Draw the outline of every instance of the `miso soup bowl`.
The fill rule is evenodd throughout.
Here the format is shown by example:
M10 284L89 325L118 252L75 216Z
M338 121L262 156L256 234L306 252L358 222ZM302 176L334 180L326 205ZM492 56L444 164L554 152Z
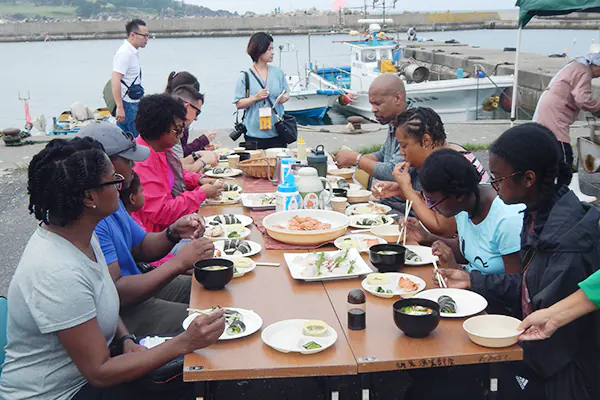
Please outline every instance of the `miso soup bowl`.
M422 338L428 336L438 325L440 321L440 309L439 304L431 300L414 298L413 298L396 301L393 306L393 315L396 326L403 331L406 336L417 338ZM400 311L405 307L415 305L426 307L432 310L432 314L422 315L409 315Z
M212 259L208 259L197 261L194 265L194 276L197 281L203 285L206 290L219 290L224 288L226 284L232 280L234 273L234 263L230 260L218 258L214 258ZM210 267L214 267L217 266L225 267L224 269L216 270L211 270Z

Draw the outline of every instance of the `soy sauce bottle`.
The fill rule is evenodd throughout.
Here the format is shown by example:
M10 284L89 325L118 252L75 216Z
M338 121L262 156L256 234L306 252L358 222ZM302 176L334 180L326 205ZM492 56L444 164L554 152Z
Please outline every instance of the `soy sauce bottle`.
M360 289L352 289L348 294L347 302L348 310L348 328L351 330L362 330L366 328L366 297L364 292Z

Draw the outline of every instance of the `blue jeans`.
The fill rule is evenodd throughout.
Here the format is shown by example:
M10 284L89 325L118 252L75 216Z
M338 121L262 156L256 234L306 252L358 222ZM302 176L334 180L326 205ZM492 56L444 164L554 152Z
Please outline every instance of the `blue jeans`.
M122 124L117 122L117 126L119 126L122 130L126 132L131 132L135 137L139 136L135 126L135 119L138 109L138 102L129 102L123 101L124 108L125 114L125 120Z

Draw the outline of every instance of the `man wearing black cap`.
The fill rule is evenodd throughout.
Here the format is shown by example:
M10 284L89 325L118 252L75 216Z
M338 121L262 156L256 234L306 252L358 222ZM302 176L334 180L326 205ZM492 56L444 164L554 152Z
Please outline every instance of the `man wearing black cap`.
M122 202L119 210L99 223L95 230L120 297L121 309L121 316L131 332L140 337L148 335L171 335L181 331L181 324L188 314L186 310L189 305L191 278L182 274L191 269L196 260L213 257L214 247L211 241L202 238L204 229L203 219L197 215L184 216L168 227L165 231L156 233L147 233L129 216ZM128 187L132 178L132 168L135 161L144 161L149 155L149 149L136 143L132 135L125 133L116 125L106 122L93 122L80 130L78 136L92 138L102 143L117 172L125 177L124 187ZM157 268L146 273L141 273L136 262L152 262L163 258L183 238L193 238L191 242L182 247L175 256Z

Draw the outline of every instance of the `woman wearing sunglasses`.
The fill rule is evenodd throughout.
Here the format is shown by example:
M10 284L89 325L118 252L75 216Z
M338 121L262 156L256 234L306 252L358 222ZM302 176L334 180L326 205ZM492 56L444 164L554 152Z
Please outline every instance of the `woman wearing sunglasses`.
M498 196L496 191L490 184L480 184L480 177L473 165L458 152L448 149L442 149L430 155L419 170L418 176L423 189L422 196L429 209L438 213L447 218L456 218L458 238L443 238L429 233L413 218L408 219L407 224L409 235L422 245L432 246L434 255L438 255L441 264L450 268L460 268L459 264L463 264L468 271L477 270L484 274L518 273L521 271L519 254L520 246L519 236L523 219L522 215L523 205L506 205Z
M454 218L447 218L431 210L425 202L420 193L421 188L417 173L429 155L441 149L447 148L452 149L460 153L472 163L480 177L481 182L489 181L489 176L481 164L471 152L458 145L448 142L442 121L438 114L430 108L418 107L406 111L397 116L394 124L396 127L395 136L400 145L400 154L404 157L405 162L397 165L394 170L393 175L396 182L381 182L375 185L373 192L375 196L381 198L400 197L413 202L412 211L431 232L444 237L452 237L456 232L456 224Z
M119 297L94 229L99 222L119 209L119 190L126 178L116 173L113 165L100 143L89 138L75 138L71 140L55 139L31 160L28 173L29 209L41 223L28 242L11 282L8 292L8 313L6 357L0 381L0 398L5 400L22 399L38 399L75 400L102 399L121 400L138 398L151 399L157 398L131 383L179 356L214 343L224 330L223 312L219 310L193 321L193 328L150 350L138 345L119 317ZM180 382L171 387L175 392L160 393L160 399L179 399L191 389ZM111 356L110 343L117 345L120 355Z
M469 273L455 269L441 269L448 287L470 289L484 296L490 304L502 306L515 317L521 319L540 309L549 307L577 291L579 283L595 272L600 264L600 212L595 207L581 203L568 186L572 176L571 169L560 155L559 145L554 135L546 128L536 123L528 123L508 130L495 141L490 150L490 169L500 198L507 204L525 204L523 227L520 235L522 272L517 274L495 275L484 275L477 271ZM499 390L503 398L513 399L588 400L600 398L600 340L600 314L593 313L572 322L559 329L547 340L521 343L524 353L524 363L500 365Z

